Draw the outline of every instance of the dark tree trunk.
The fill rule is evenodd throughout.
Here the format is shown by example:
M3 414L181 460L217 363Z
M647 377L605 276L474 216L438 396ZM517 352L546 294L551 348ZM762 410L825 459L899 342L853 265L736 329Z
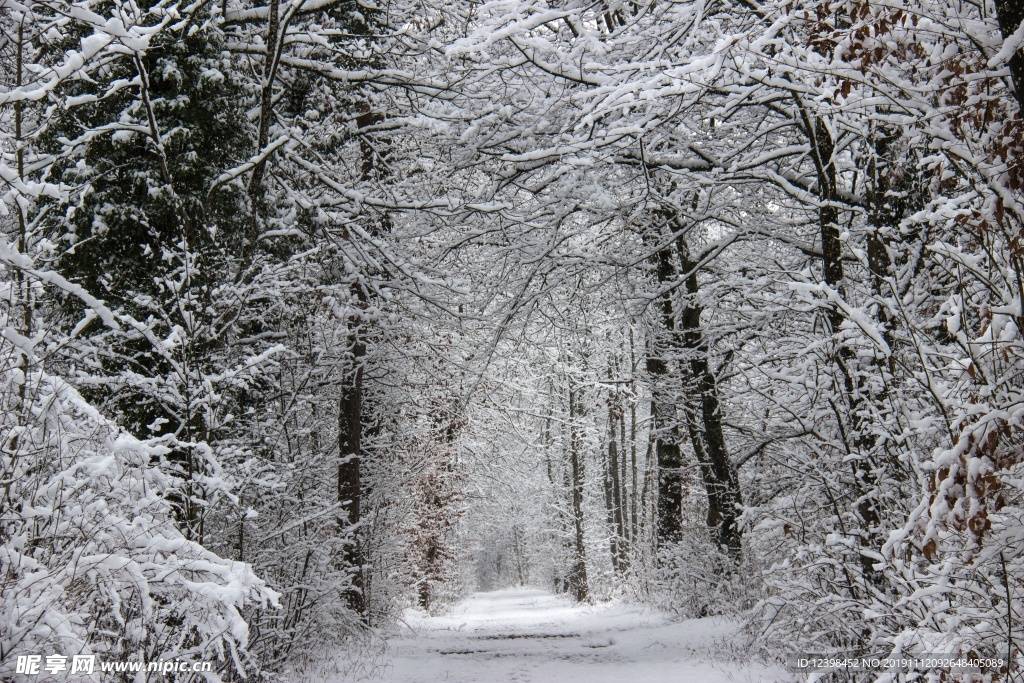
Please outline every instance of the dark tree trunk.
M552 491L560 493L571 490L571 483L568 468L562 468L562 474L560 483L554 459L551 454L552 439L551 432L551 422L552 414L549 409L542 428L541 439L544 448L548 480ZM571 532L568 516L565 512L565 507L561 504L555 505L558 528L556 534L562 545L563 558L571 555L571 544L568 539ZM569 588L567 576L560 574L555 577L554 586L556 592L567 592ZM555 389L552 387L552 395Z
M708 498L708 526L715 541L735 559L739 557L742 545L738 518L741 512L742 500L738 477L729 455L724 436L721 406L717 388L717 380L709 365L707 343L703 335L700 320L702 309L697 300L699 289L696 263L691 260L688 246L681 235L675 240L681 268L686 277L686 289L688 301L682 313L683 343L688 352L690 372L696 384L696 391L700 406L699 414L703 428L694 443L696 449L701 436L703 457L698 456Z
M678 543L682 536L682 453L679 443L676 406L672 397L660 386L670 375L669 363L664 355L676 347L675 331L675 313L670 295L666 293L660 299L662 328L667 338L661 350L653 349L647 360L647 372L651 375L654 388L651 410L656 437L655 449L657 480L657 540L659 545ZM663 249L657 254L657 279L659 284L664 285L672 283L676 275L669 250Z
M1024 0L994 0L1001 34L1005 40L1015 33L1024 21ZM1015 94L1020 107L1024 109L1024 49L1018 49L1010 59L1009 64Z
M269 143L269 129L273 115L275 82L277 66L280 21L279 0L269 0L267 34L265 39L266 51L263 67L259 122L257 128L256 154L260 154ZM266 172L267 158L263 157L254 166L247 189L250 202L251 215L247 225L244 248L243 261L246 267L252 265L262 223L259 216L260 211L265 203L263 182Z
M693 398L683 406L682 418L701 473L708 503L706 523L713 541L736 559L741 551L741 533L738 523L742 498L737 475L729 456L724 436L721 409L716 380L708 362L708 351L700 325L701 310L696 301L699 283L695 264L691 261L686 243L681 235L674 239L674 249L664 248L658 255L658 280L663 286L674 285L684 274L688 302L679 314L679 330L672 300L667 293L661 299L662 323L669 336L668 348L677 350L677 357L685 351L689 362L680 361L679 376L691 378L694 384ZM682 456L677 428L672 441L659 437L657 444L659 474L658 535L660 541L671 542L681 540L682 474ZM664 429L668 419L675 423L676 411L657 403L653 407L658 428ZM669 366L665 358L650 358L647 370L656 377L669 374ZM663 215L672 226L672 216L664 211Z
M637 435L637 416L636 387L633 383L633 398L630 403L630 456L631 476L630 480L631 488L630 513L631 519L631 531L630 536L635 545L639 536L638 504L640 499L639 492L637 449L636 439ZM630 333L630 374L635 378L637 368L635 354L633 332L631 328Z
M347 518L342 522L354 527L342 561L351 573L351 586L347 595L348 605L367 623L369 618L366 599L367 581L361 531L358 527L361 521L361 500L363 493L362 471L363 403L363 370L367 339L366 321L358 315L348 322L352 357L352 368L348 377L342 382L339 411L339 447L338 492L339 502ZM360 142L362 160L360 181L367 182L387 175L387 169L383 156L375 149L368 135L362 135ZM359 105L358 128L362 129L379 123L384 117L364 102ZM355 281L350 287L352 299L361 311L369 306L369 293L363 284ZM371 222L370 233L377 234L390 230L390 218L385 214Z
M431 586L429 574L423 576L419 586L419 604L422 609L429 610L431 602ZM437 550L436 546L430 546L425 555L425 560L428 567L432 567L436 561L437 557Z
M627 475L626 456L625 416L624 409L620 407L618 415L619 427L619 443L618 456L619 466L616 471L615 483L616 487L616 499L617 525L620 537L619 550L620 564L624 569L628 568L631 539L629 512L628 479Z
M522 530L517 524L512 526L513 549L515 553L516 568L518 585L522 587L526 585L529 574L527 563L523 560L526 556L525 542Z
M363 365L366 349L360 321L354 321L350 332L352 361L352 368L348 376L342 384L339 404L339 439L338 500L344 515L340 521L342 535L350 536L342 562L351 574L351 584L346 596L350 608L365 619L366 617L364 562L358 526L361 520L362 477L361 472L362 448L362 429Z
M562 473L562 492L568 495L568 499L561 501L558 508L561 525L560 531L561 533L563 557L569 558L568 570L562 578L562 591L573 594L573 573L577 566L575 560L574 520L572 513L572 499L573 483L571 466L563 462Z
M610 547L613 567L618 572L625 571L625 533L623 521L623 511L620 456L617 436L616 423L622 419L621 409L610 401L609 410L609 416L608 455L605 479L607 512L610 532Z
M426 527L424 537L425 550L422 555L421 580L419 586L420 606L425 610L429 609L434 595L433 586L444 579L442 573L446 559L450 559L450 554L446 552L446 542L443 523L450 511L445 509L450 501L450 491L442 480L436 480L436 486L429 487L423 504L429 511L426 518L435 522L442 522L442 527ZM436 432L440 434L439 445L440 454L450 458L454 452L461 422L457 408L452 411L437 410L433 414ZM517 535L517 527L513 526L513 547L520 574L522 573L520 554L520 541ZM455 468L450 459L440 466L443 471L449 473L454 472Z
M657 517L657 536L659 545L677 543L682 539L682 453L679 443L678 429L673 427L666 433L659 434L655 446L656 467L658 480ZM675 416L668 418L663 414L661 420L675 420ZM657 425L662 423L655 417Z
M640 496L641 518L641 528L653 530L654 533L649 533L647 547L652 555L656 555L659 543L658 532L658 515L657 502L653 495L657 485L657 471L658 467L656 453L656 438L652 435L647 442L644 458L643 482ZM652 430L656 427L652 422Z
M603 483L607 522L609 531L609 549L613 568L616 573L620 572L619 559L619 547L620 537L616 529L616 517L613 488L614 486L612 472L617 460L614 426L611 408L609 414L609 438L607 446L607 456L604 461Z
M575 536L574 556L569 578L570 593L576 601L583 602L589 600L589 588L586 565L583 510L582 505L584 478L582 433L578 421L582 413L578 387L573 386L573 380L570 378L569 385L570 470L571 476L571 505Z
M900 221L900 209L897 205L897 198L889 195L893 185L893 175L896 170L890 167L888 159L890 146L897 136L880 129L875 134L872 143L872 157L868 170L867 200L868 204L868 228L867 251L869 269L871 273L873 289L879 298L886 296L888 287L885 280L892 275L892 261L883 230L896 228ZM891 350L893 344L888 313L884 306L879 305L878 312L876 317L883 330L885 339ZM892 374L895 370L890 364L889 370Z
M850 460L857 500L856 509L862 525L861 546L873 550L880 545L881 539L877 537L880 516L874 501L875 475L868 456L876 441L864 416L863 393L859 377L855 377L855 354L847 345L837 340L837 348L834 356L836 365L841 375L847 400L853 443L846 446ZM823 276L826 284L845 299L844 271L842 257L842 243L840 237L838 204L836 200L836 170L833 158L835 143L823 118L815 118L812 126L809 118L805 117L805 125L813 142L813 150L818 179L820 205L819 216L822 244ZM829 318L832 334L838 335L847 316L837 304L829 307ZM859 559L865 576L872 581L880 579L873 567L874 559L862 552ZM873 248L877 259L885 246L877 242Z

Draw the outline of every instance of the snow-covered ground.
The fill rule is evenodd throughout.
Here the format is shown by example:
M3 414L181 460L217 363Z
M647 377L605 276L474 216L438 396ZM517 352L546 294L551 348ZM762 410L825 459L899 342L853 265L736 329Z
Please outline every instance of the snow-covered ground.
M604 683L674 683L775 682L791 680L782 669L745 660L735 642L736 625L717 618L673 622L664 614L616 602L592 606L573 606L568 599L539 590L522 588L475 594L443 616L432 617L420 612L408 612L403 632L390 643L387 665L379 667L372 681L403 683Z

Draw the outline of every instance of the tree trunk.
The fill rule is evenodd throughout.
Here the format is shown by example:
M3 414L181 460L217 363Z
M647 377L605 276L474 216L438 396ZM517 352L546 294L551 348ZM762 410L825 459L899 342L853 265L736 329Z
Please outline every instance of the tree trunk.
M527 569L527 565L524 558L526 557L525 546L522 529L517 525L512 526L513 547L515 554L516 567L518 586L526 586L529 573Z
M1024 21L1024 0L994 0L1001 34L1005 41L1016 32ZM1017 49L1010 60L1009 64L1014 90L1019 106L1024 110L1024 49Z
M623 521L623 510L620 453L616 427L616 422L622 420L621 408L610 401L608 419L609 423L608 452L606 479L606 495L611 542L612 564L616 571L620 573L625 570L625 533Z
M279 0L269 0L267 34L265 40L266 54L264 59L256 147L256 154L261 154L269 142L269 131L274 105L274 87L277 69L280 26ZM253 264L262 223L259 215L264 202L263 196L264 192L263 181L266 173L267 157L262 157L253 167L247 190L250 201L251 214L246 226L243 262L246 268Z
M675 304L667 291L660 300L662 326L668 337L666 346L670 356L677 359L679 378L690 378L694 389L684 402L681 416L700 470L708 504L706 522L712 540L737 560L741 550L741 534L738 523L742 499L737 476L726 447L716 379L710 368L707 345L700 326L701 309L696 301L699 285L695 263L691 260L688 247L670 209L655 212L664 223L663 227L676 233L671 246L661 249L657 255L657 280L663 288L677 290L680 277L685 276L686 304ZM657 451L659 472L658 539L667 543L681 540L682 462L675 404L666 407L661 400L652 402L656 427L662 435L669 424L673 427L674 439L657 438ZM654 378L667 376L671 369L666 359L651 357L648 361L648 370Z
M615 438L613 411L610 405L609 410L609 432L607 448L607 456L604 460L603 476L606 516L609 533L609 547L612 565L616 574L620 573L619 558L619 546L620 536L616 528L616 516L613 487L614 487L612 471L617 464L617 448Z
M343 560L351 575L351 584L347 594L348 605L367 623L369 618L366 598L367 580L362 542L362 533L358 527L361 521L362 474L363 366L366 353L366 320L357 315L348 323L352 357L352 368L348 377L342 382L339 415L339 449L338 488L339 502L346 516L347 528L354 528ZM360 180L366 182L383 175L387 169L382 168L381 157L365 135L360 144L362 159ZM369 104L361 103L356 125L361 129L376 124L382 119L381 115L371 110ZM369 303L368 291L362 283L354 282L350 286L352 299L360 310L365 310ZM391 228L386 213L381 220L371 222L370 232L378 234ZM271 31L276 31L276 23L272 18ZM346 534L346 527L342 527L342 533Z
M616 489L616 500L617 526L620 538L619 547L620 564L624 570L628 568L629 562L628 558L631 541L629 518L628 476L626 462L626 452L625 415L624 410L620 405L618 413L619 433L619 445L618 466L615 479Z
M875 477L867 455L875 444L875 438L865 421L860 378L854 376L856 359L854 351L837 339L837 347L834 357L837 368L841 374L848 405L853 442L846 444L847 454L857 456L850 459L854 483L854 491L857 497L856 508L862 524L861 545L872 550L880 546L881 539L876 537L880 519L872 494L875 484ZM836 171L833 156L836 145L823 118L815 117L813 127L805 116L805 125L813 142L814 161L817 169L820 205L819 216L822 244L823 276L826 284L845 299L844 273L839 225L839 212L836 200ZM838 335L847 316L839 306L833 305L828 309L832 335ZM873 568L874 559L861 552L860 561L865 576L871 580L881 579Z
M886 295L888 287L886 279L892 275L892 262L886 238L881 232L887 228L895 228L900 222L902 212L896 205L897 200L889 194L893 184L894 169L889 166L890 145L898 136L879 128L872 138L872 156L868 171L869 178L867 191L868 211L868 228L867 251L869 269L871 273L873 289L880 300L876 317L881 328L887 345L893 350L894 344L888 312L880 302ZM887 369L891 376L895 374L894 358L890 353Z
M582 503L584 482L584 472L582 448L582 435L578 420L583 412L580 405L579 391L570 377L569 384L570 469L571 477L571 505L575 535L574 559L569 578L570 592L575 601L582 602L589 600L589 589L587 573Z
M551 455L551 448L553 441L551 435L551 423L552 413L550 407L547 412L541 434L545 455L547 473L550 486L558 504L555 505L557 530L556 537L560 542L564 558L570 556L572 552L568 537L571 532L569 521L561 500L562 491L570 491L572 487L568 469L563 467L560 488L554 460ZM559 573L555 578L554 588L556 592L567 592L569 588L567 576ZM548 399L553 401L554 387L551 387L551 395Z
M698 436L704 458L697 458L702 464L701 470L708 499L708 525L714 540L735 559L739 557L742 546L738 518L741 512L742 498L737 473L729 455L724 436L721 406L717 389L717 380L710 368L707 343L702 332L700 320L702 309L696 298L699 292L699 282L696 270L697 264L692 261L687 244L681 235L675 240L681 268L686 277L686 289L688 301L682 313L683 344L689 353L689 370L695 382L700 408L699 414L703 428Z
M362 406L363 362L366 350L361 328L361 321L353 321L350 333L352 366L349 376L342 382L339 405L339 437L338 500L344 514L340 522L342 536L350 536L343 559L344 565L351 574L351 582L346 597L350 608L366 620L364 564L360 532L358 526L361 520L361 506L362 486L361 476Z
M638 489L638 470L636 441L637 435L637 399L635 379L637 368L633 332L630 328L630 361L631 375L634 379L632 384L633 396L630 406L630 441L631 475L631 503L630 507L631 523L631 538L635 543L639 536L638 504L639 500Z
M670 375L669 364L663 354L676 347L675 332L675 313L670 296L664 293L660 301L662 329L668 336L663 351L653 350L647 360L647 371L651 375L654 387L651 410L656 437L655 450L657 473L657 538L659 545L678 543L682 536L682 453L679 443L676 406L663 387L659 388ZM658 283L664 285L672 282L676 274L671 259L671 254L666 248L657 254L657 273Z
M429 569L436 562L437 556L437 546L431 545L428 549L425 555L425 560L428 567L428 570L421 579L419 586L419 606L424 610L429 610L431 603L431 586L429 573Z

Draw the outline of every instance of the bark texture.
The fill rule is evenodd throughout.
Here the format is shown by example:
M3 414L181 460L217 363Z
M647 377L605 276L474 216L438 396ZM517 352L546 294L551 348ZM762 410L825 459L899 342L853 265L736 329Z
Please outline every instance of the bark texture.
M682 522L683 462L678 425L681 416L698 465L707 498L707 526L712 540L731 556L738 560L742 546L742 535L739 525L742 497L737 474L730 458L724 435L722 409L715 376L708 359L709 349L701 325L701 307L697 299L699 292L698 265L692 258L684 233L670 211L662 211L660 216L673 231L671 246L660 250L657 256L657 273L659 284L667 290L660 299L661 319L666 335L664 355L649 357L647 366L655 381L675 371L688 388L681 410L665 396L656 396L652 409L659 432L656 447L659 477L658 486L658 542L671 543L681 540ZM685 291L684 301L675 301L669 292L677 290L681 280Z
M572 566L569 577L569 585L570 593L575 601L582 602L589 600L589 586L587 572L583 512L582 508L584 477L583 452L583 437L579 420L583 412L580 397L580 389L570 377L569 389L570 445L571 506L573 521L575 546Z
M996 0L995 5L1001 34L1004 40L1013 35L1024 22L1024 0ZM1019 105L1024 109L1024 66L1024 47L1015 51L1009 62L1009 66L1016 97Z

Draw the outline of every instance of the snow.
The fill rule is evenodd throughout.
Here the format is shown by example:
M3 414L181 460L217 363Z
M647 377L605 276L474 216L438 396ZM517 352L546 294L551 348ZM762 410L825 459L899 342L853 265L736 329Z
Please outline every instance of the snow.
M590 606L573 605L568 598L528 587L473 594L443 616L430 616L419 610L407 612L402 632L390 642L388 664L367 680L398 683L490 683L507 680L517 683L620 683L624 681L688 683L777 683L791 678L783 669L743 657L735 623L719 618L674 621L666 614L617 601ZM330 683L353 680L343 676Z

